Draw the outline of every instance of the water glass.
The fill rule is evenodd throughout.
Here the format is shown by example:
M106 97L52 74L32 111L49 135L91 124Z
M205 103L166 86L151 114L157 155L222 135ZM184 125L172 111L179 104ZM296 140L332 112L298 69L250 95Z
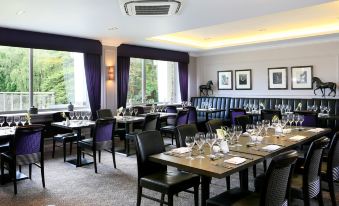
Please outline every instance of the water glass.
M19 127L20 120L20 116L14 116L14 121L17 127L18 125Z
M241 146L243 145L239 144L239 139L242 134L243 130L242 126L240 125L236 125L235 128L236 141L235 142L237 143L234 145L238 147Z
M298 129L302 130L303 128L302 129L302 124L304 121L304 115L299 115L299 118L300 128Z
M201 153L195 158L199 159L203 159L205 157L203 156L202 155L202 150L203 146L205 143L205 134L201 132L200 132L196 134L195 137L195 142L197 145L199 149L199 153Z
M299 115L297 114L294 115L294 120L296 128L297 129L298 129Z
M227 129L229 136L230 139L229 144L230 146L228 147L234 147L233 144L234 146L234 142L235 130L235 126L228 128Z
M268 120L264 120L262 121L264 128L265 132L265 136L269 135L268 134L268 129L270 125L270 121Z
M5 121L5 117L1 116L0 117L0 124L1 128L2 126Z
M185 158L188 159L193 160L194 158L192 156L192 149L195 144L195 140L193 136L186 136L185 141L186 146L190 148L190 152L188 157Z
M217 139L217 137L215 133L207 133L206 136L206 141L210 147L210 156L212 156L213 152L213 146L215 143Z
M76 111L75 114L76 119L79 120L81 115L81 112L80 111Z

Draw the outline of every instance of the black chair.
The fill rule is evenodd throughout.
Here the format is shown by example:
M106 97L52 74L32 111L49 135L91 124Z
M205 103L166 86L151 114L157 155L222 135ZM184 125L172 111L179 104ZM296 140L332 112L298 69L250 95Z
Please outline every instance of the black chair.
M184 125L180 125L176 127L176 145L178 148L181 147L186 147L186 145L185 140L186 136L195 136L195 134L199 132L197 128L196 124L186 124Z
M231 122L232 125L235 125L236 123L235 118L241 115L246 115L246 111L245 109L237 108L233 108L229 110Z
M328 153L327 152L326 160L322 165L322 169L321 176L322 180L327 182L330 194L331 200L333 206L337 206L336 201L334 186L334 182L339 180L339 145L338 141L339 137L339 132L336 132L331 141Z
M293 203L299 204L303 204L307 206L313 205L316 201L317 198L319 205L323 205L323 201L321 189L321 160L323 155L323 151L327 146L330 140L326 137L322 137L312 142L305 159L305 162L303 163L301 168L297 168L296 171L302 175L295 174L293 175L291 192L293 199Z
M17 181L22 179L17 179L16 170L17 164L19 167L19 172L22 165L29 165L29 179L31 179L32 169L32 164L33 164L41 168L42 185L45 187L44 168L44 142L42 136L43 125L30 125L28 126L18 127L15 131L14 138L11 138L9 144L9 151L1 154L1 176L4 176L4 164L7 163L8 165L9 173L13 181L14 187L14 193L17 194Z
M160 131L162 135L165 134L170 134L172 139L172 146L174 142L175 130L175 129L177 126L187 124L188 118L188 111L186 110L182 110L178 112L175 120L174 125L168 125L160 128Z
M136 143L137 158L138 178L137 201L137 206L140 206L141 202L141 196L158 202L162 205L167 204L171 206L173 205L173 195L174 195L193 187L194 189L194 198L195 206L198 206L198 191L200 179L199 176L183 172L177 171L167 171L167 166L157 163L149 161L148 156L164 152L165 148L163 140L159 131L148 131L137 134ZM161 199L160 200L150 196L142 194L142 189L144 188L162 193L161 194ZM164 199L166 193L168 197L168 202L165 202Z
M198 123L197 114L196 108L192 106L188 106L184 108L187 110L188 110L188 118L187 123L190 124L196 124Z
M159 125L159 114L147 114L142 124L141 131L137 131L126 134L126 154L129 155L130 155L130 144L132 141L133 143L135 139L137 134L143 131L153 131L158 129L159 128L158 123Z
M131 110L137 109L138 113L137 111L137 115L142 114L144 114L144 107L140 106L135 106L131 108L133 109Z
M216 129L219 129L224 126L228 126L226 121L219 119L212 119L205 123L206 127L208 132L216 133Z
M52 158L56 157L55 156L55 147L62 147L63 149L63 154L64 162L66 162L66 146L68 142L70 146L69 154L71 155L72 153L73 142L76 142L77 140L77 134L72 132L71 130L64 129L58 128L58 135L57 133L54 137L53 135L53 141ZM61 122L65 120L65 118L63 117L61 112L57 112L59 113L54 113L52 117L54 122ZM69 113L65 113L67 117L68 116L69 118ZM60 145L58 145L57 142L60 143L62 144Z
M279 110L268 109L266 110L261 110L261 120L267 120L272 121L273 116L278 116L279 120L280 119L282 118L281 111Z
M273 157L270 165L267 171L264 176L264 182L263 186L259 192L242 191L238 188L225 192L207 200L207 206L226 206L230 205L245 206L245 205L250 206L254 205L267 206L287 206L289 197L290 189L290 182L292 174L294 168L294 164L298 156L295 150L285 152Z
M177 113L178 111L177 112L177 107L175 106L170 105L168 106L167 106L165 110L167 114L168 113ZM176 117L168 117L166 121L167 121L167 125L175 125Z
M317 127L318 123L318 114L317 112L309 111L294 111L294 114L302 115L304 116L304 120L302 124L302 126L313 127Z
M99 164L101 161L101 150L105 150L111 152L113 160L114 168L116 168L115 154L114 147L113 133L116 122L116 120L112 118L111 119L105 118L107 119L97 119L93 134L93 138L89 139L85 139L78 142L78 152L77 157L79 162L79 158L81 158L81 153L83 149L87 149L92 151L92 154L88 154L92 156L93 156L95 173L97 173L97 169L96 154L97 150L99 153Z

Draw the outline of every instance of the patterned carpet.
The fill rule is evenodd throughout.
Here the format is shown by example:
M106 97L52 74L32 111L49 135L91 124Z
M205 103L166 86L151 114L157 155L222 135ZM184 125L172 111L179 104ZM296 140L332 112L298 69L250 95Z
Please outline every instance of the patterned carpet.
M45 166L46 188L42 188L40 169L33 166L33 175L32 180L26 180L18 182L18 194L14 196L12 183L0 186L0 205L7 206L31 205L38 206L48 205L65 206L85 206L100 205L129 206L136 205L136 189L137 175L136 156L127 157L116 155L118 169L114 169L111 154L106 152L102 153L102 161L98 166L98 174L94 173L93 165L77 168L67 163L64 163L62 159L61 148L58 149L55 159L51 159L51 140L46 140L46 157ZM193 195L188 193L180 193L178 197L174 197L174 205L189 206L193 205ZM225 190L225 179L212 179L211 192L211 196L218 194ZM232 175L232 187L239 186L238 175ZM159 205L158 203L142 198L142 205ZM160 194L148 190L144 190L145 194L160 198ZM323 192L326 203L325 205L330 205L328 200L329 196L327 192ZM253 180L250 168L250 189L253 189ZM28 167L23 167L23 172L28 174ZM262 166L258 166L258 173L262 172ZM339 196L339 192L337 192L337 199Z

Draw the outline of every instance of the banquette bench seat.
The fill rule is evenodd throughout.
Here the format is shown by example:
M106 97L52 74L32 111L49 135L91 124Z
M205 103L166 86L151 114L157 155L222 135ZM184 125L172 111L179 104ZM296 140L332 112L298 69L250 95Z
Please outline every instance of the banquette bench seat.
M191 97L191 101L193 106L197 107L197 106L201 108L203 102L211 103L213 108L220 109L224 109L227 111L214 113L210 114L210 118L214 118L223 119L229 120L230 118L229 109L236 108L243 108L247 104L252 104L259 105L261 102L265 107L267 109L274 109L275 105L283 104L291 106L292 110L297 107L300 102L302 105L302 110L306 110L308 106L312 106L315 105L319 107L320 105L325 106L330 108L330 115L339 116L339 99L309 99L287 98L253 98L231 97ZM324 125L335 130L339 130L339 120L331 119L326 120L321 120L326 122L321 124ZM198 112L198 117L204 117L204 113Z

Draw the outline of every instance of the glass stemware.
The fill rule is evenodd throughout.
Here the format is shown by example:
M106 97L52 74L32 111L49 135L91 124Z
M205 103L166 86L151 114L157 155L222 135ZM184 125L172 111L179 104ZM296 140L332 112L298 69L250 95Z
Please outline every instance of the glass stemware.
M81 114L82 113L78 111L76 112L75 113L75 117L78 121L80 118Z
M199 151L199 155L195 158L199 159L203 159L204 157L203 155L202 157L203 150L202 152L202 148L205 143L205 134L201 132L200 132L196 134L195 137L195 143L197 144Z
M20 117L20 116L14 116L14 121L17 127L18 125L19 127Z
M227 129L229 136L230 141L229 142L229 147L234 147L234 142L235 130L235 126L231 127L227 128Z
M0 116L0 126L2 127L5 121L5 118L2 116Z
M239 144L239 139L242 134L242 130L243 130L241 125L237 125L236 127L235 125L235 131L236 141L235 139L236 144L233 146L239 147L243 145Z
M304 117L305 119L304 115L299 115L299 120L300 126L299 130L303 130L302 124L304 121Z
M194 158L192 156L192 151L193 147L195 144L195 140L193 136L186 136L185 141L186 146L190 148L190 152L188 157L185 158L188 159L193 160Z
M206 141L210 147L210 157L213 156L213 145L215 144L216 140L217 139L215 134L213 133L207 133L206 136Z
M268 136L268 129L270 126L270 121L268 120L264 120L262 121L264 128L265 132L265 136Z
M75 112L74 111L70 111L69 114L71 120L73 120L75 116Z
M298 129L299 115L295 114L294 116L294 120L296 128L297 129Z

